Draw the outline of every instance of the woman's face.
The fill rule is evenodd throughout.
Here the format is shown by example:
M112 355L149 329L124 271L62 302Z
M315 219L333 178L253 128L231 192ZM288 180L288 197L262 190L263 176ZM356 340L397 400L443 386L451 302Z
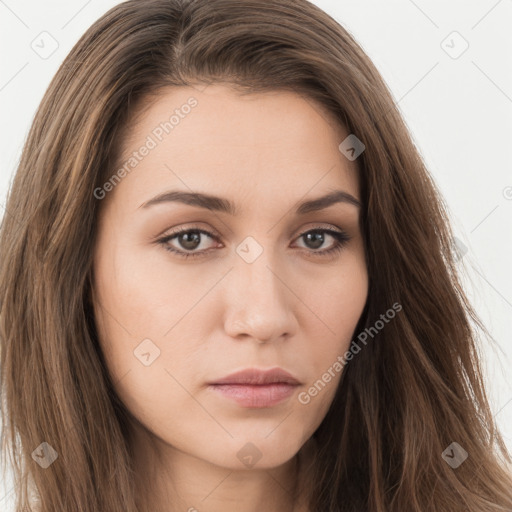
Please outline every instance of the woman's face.
M345 200L300 206L338 191L360 200L356 162L348 160L337 147L349 135L314 102L291 92L274 92L241 97L229 87L217 83L200 92L191 87L165 89L156 101L146 104L135 126L129 126L124 140L122 161L111 181L94 194L103 198L94 263L94 305L101 346L117 393L132 415L168 450L176 450L226 468L276 467L293 457L321 423L333 399L342 371L333 371L339 358L347 351L367 298L368 281L358 206ZM296 379L299 385L210 385L231 374L246 369L264 370L282 368ZM195 199L188 194L199 194L220 199Z

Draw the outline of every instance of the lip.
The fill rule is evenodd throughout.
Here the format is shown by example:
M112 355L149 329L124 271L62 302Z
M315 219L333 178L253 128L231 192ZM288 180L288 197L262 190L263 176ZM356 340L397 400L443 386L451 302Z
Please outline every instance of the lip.
M282 402L291 396L300 382L288 372L280 368L275 368L268 370L260 370L253 368L239 371L217 380L209 383L209 389L218 393L227 398L236 402L241 406L249 408L258 408L271 407Z
M249 368L231 374L227 376L209 383L213 385L220 384L235 384L258 385L281 383L296 385L300 384L300 382L288 372L280 368L274 368L266 370L261 370L254 368Z

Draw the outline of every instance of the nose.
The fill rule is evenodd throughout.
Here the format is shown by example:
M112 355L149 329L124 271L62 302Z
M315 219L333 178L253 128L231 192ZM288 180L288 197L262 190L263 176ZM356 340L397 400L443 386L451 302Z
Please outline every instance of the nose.
M225 314L224 327L226 334L236 339L251 338L261 344L274 341L294 335L297 328L297 321L294 309L297 299L291 290L290 277L282 268L272 263L264 251L254 262L248 263L242 259L235 260L235 265L224 285Z

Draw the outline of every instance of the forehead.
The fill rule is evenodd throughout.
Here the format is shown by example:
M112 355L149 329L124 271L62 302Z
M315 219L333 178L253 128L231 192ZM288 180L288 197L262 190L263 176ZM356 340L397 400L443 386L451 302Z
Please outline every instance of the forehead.
M311 191L314 196L333 187L341 188L358 198L359 186L357 163L344 158L338 147L348 134L345 128L321 105L310 98L288 91L275 91L243 95L227 85L213 84L202 91L193 87L170 87L160 90L157 96L145 99L139 104L130 124L124 127L119 167L136 158L136 165L115 189L114 195L123 195L123 201L135 202L161 192L168 188L208 192L217 195L234 197L236 203L252 200L259 201L264 197L266 201L296 200ZM144 146L151 148L141 157L139 150Z

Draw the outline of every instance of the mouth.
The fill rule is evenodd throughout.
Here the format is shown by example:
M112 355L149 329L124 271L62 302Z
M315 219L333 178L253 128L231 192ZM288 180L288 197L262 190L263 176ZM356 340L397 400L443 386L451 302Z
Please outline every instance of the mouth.
M259 370L250 368L227 376L210 383L207 388L215 392L228 399L234 401L239 405L248 408L262 408L271 407L279 404L286 400L294 393L300 382L288 372L280 368L268 370Z

